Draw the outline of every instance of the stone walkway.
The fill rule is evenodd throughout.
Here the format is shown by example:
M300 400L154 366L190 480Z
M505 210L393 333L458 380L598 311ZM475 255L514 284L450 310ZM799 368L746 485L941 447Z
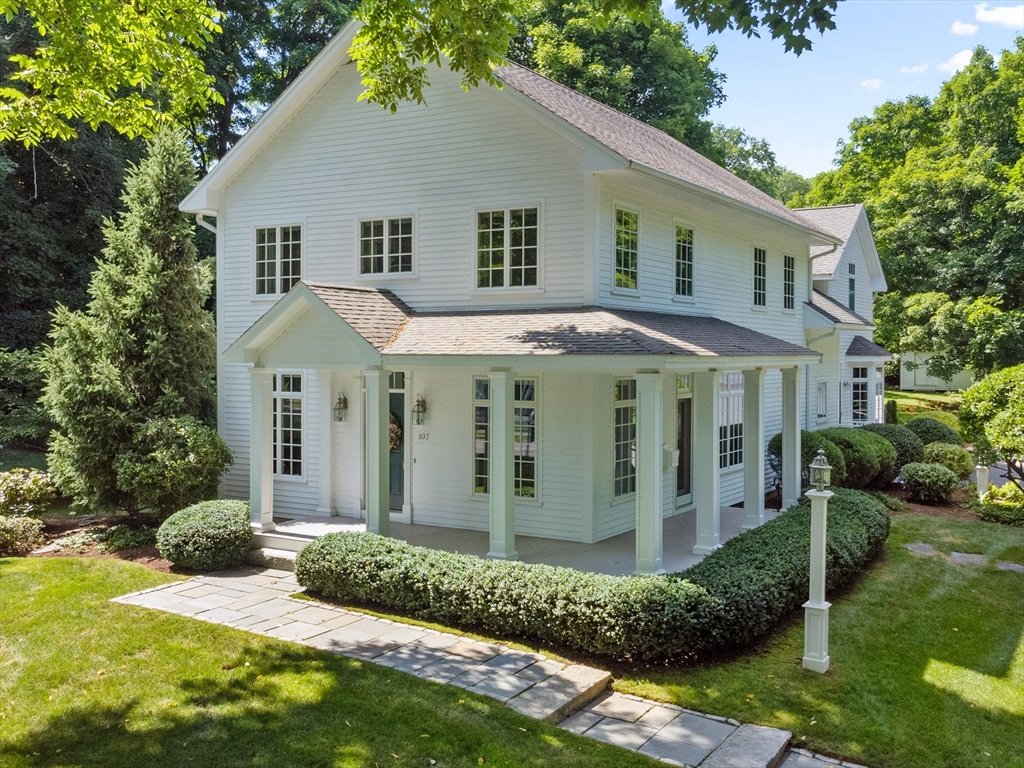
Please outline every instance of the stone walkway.
M567 730L636 751L669 764L710 768L750 768L781 765L785 768L825 768L829 766L853 766L799 750L788 750L790 732L751 725L606 690L612 676L607 672L580 665L561 663L537 653L529 653L452 634L392 621L322 603L290 596L303 590L291 572L264 568L243 568L208 575L114 598L113 602L161 610L365 660L438 683L451 684L494 699L527 716L554 723Z

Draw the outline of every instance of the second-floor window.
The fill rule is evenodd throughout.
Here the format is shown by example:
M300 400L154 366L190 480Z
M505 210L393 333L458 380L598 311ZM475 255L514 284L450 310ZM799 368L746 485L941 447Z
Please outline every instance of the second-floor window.
M301 225L257 228L255 240L255 294L260 295L273 295L287 293L302 277L302 240Z
M856 295L856 289L855 268L855 264L850 264L848 268L849 275L848 282L848 306L851 311L855 313Z
M767 258L766 249L754 247L754 281L753 302L755 307L766 307Z
M795 259L791 256L784 256L784 309L789 310L793 310L795 306Z
M675 295L679 297L693 298L693 266L694 234L693 229L681 226L676 226L675 248L676 252Z
M538 285L539 254L539 209L535 207L485 211L477 212L477 288L514 287L534 287Z
M363 220L359 221L359 271L361 275L374 274L407 273L413 271L413 221L411 217L400 217Z
M639 218L637 213L615 208L615 288L634 290L638 289L638 266Z

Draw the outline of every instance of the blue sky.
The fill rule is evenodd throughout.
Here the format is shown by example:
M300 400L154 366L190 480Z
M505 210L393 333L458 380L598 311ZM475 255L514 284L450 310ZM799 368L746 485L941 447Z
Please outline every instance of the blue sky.
M1014 38L1024 30L1024 4L1000 2L978 3L953 0L848 0L840 3L835 16L836 29L814 37L814 49L798 57L785 52L781 40L748 38L730 30L716 35L688 27L689 43L699 49L711 43L720 49L714 67L727 75L725 104L711 112L712 120L740 127L752 135L769 139L780 163L806 176L831 168L837 140L845 137L851 119L870 113L876 105L912 94L936 96L942 83L968 60L975 45L983 45L992 53L1014 47ZM669 0L663 5L669 18L682 19Z

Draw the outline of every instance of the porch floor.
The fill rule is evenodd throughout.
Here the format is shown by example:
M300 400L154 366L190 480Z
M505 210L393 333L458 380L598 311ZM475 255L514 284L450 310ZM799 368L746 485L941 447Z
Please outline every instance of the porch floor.
M523 536L516 536L516 548L523 563L540 563L611 575L631 574L635 568L635 531L629 531L593 544ZM390 521L390 535L415 545L484 557L489 549L489 532L415 524L406 524ZM691 553L696 541L696 518L694 510L690 510L664 520L663 537L663 567L668 572L682 571L700 561L702 556ZM365 520L346 517L275 517L276 528L279 532L302 536L315 537L338 531L366 531ZM724 542L740 533L745 510L737 507L721 507L720 540ZM769 508L765 514L766 522L780 513Z

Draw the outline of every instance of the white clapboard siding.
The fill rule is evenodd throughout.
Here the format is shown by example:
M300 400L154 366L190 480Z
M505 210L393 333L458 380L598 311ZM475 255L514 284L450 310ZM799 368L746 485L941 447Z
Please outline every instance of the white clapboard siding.
M843 248L842 255L833 273L833 279L827 282L827 294L844 306L849 306L849 277L855 277L855 300L854 312L871 321L873 314L873 292L871 286L871 280L859 228L855 228L848 241ZM851 276L848 269L851 264L855 266L855 274Z

